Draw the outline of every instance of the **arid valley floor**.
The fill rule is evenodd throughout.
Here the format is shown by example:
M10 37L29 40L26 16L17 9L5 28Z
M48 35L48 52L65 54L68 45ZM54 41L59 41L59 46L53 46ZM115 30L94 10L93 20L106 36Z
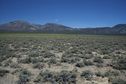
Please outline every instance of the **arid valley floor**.
M51 34L31 33L0 33L0 84L126 84L126 36L120 35L121 36L115 35L86 35L64 34Z

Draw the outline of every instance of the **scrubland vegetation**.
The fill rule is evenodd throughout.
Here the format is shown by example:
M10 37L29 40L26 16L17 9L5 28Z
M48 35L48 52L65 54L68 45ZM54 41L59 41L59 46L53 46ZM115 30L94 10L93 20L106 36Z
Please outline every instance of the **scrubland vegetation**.
M1 33L0 36L0 84L126 84L126 36L98 35L85 35L63 34L53 34L25 33Z

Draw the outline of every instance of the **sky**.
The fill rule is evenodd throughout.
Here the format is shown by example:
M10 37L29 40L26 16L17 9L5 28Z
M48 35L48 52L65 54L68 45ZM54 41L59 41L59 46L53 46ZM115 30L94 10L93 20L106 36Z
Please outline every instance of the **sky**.
M43 24L48 23L56 23L61 24L72 27L93 27L108 26L112 26L118 24L122 24L126 23L126 0L0 0L0 24L1 24L16 20L22 20L27 21L31 23Z

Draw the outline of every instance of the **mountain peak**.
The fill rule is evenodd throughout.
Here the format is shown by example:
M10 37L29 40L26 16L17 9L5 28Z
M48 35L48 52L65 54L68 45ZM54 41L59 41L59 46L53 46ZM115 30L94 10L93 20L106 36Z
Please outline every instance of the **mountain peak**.
M120 28L121 27L126 28L126 24L118 24L112 27L115 28Z
M21 20L17 20L9 22L11 24L31 24L29 22Z
M43 25L50 26L65 26L57 23L47 23Z

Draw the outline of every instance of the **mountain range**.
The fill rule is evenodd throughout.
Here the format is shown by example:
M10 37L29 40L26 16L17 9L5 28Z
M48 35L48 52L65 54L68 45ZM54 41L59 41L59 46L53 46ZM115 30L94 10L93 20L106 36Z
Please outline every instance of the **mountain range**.
M53 23L47 23L42 25L40 24L32 24L28 22L19 20L15 20L17 21L14 21L3 24L0 25L0 32L35 32L50 33L61 33L76 34L126 34L126 24L118 24L114 26L110 27L104 27L88 28L73 28L59 24Z

